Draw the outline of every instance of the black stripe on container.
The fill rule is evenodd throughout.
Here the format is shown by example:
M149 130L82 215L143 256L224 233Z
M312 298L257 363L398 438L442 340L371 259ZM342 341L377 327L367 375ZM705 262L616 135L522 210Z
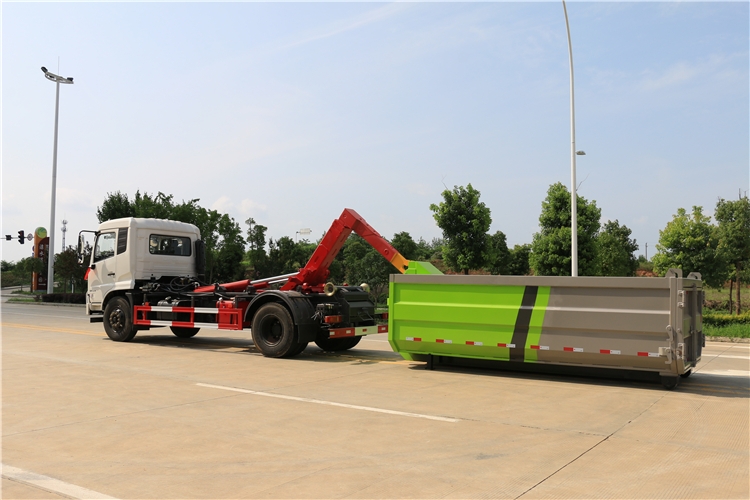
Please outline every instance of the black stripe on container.
M538 286L526 286L516 321L512 338L512 342L516 346L510 349L510 361L524 361L525 348L530 324L531 317L536 299L538 290Z

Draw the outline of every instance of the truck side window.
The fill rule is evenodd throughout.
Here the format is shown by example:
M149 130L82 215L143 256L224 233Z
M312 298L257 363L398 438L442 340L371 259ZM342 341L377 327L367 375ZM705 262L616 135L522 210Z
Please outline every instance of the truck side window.
M189 237L182 237L162 235L150 235L149 242L149 253L159 255L186 256L191 256L191 242Z
M94 252L94 262L97 262L106 259L115 255L115 245L116 241L115 232L108 232L99 234L96 241Z

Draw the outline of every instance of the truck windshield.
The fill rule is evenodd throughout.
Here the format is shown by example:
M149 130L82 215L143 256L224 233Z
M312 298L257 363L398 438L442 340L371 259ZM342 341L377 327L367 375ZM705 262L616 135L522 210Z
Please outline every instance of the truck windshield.
M164 255L189 256L191 255L191 249L190 238L186 237L181 237L162 235L150 235L149 244L149 251L151 254Z
M106 259L115 255L115 232L108 232L99 234L96 241L94 252L94 262Z

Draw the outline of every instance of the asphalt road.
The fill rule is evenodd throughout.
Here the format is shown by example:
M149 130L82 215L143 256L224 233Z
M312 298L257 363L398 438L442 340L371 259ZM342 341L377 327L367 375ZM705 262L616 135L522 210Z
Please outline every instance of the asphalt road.
M323 353L312 344L298 359L263 358L243 335L202 332L192 340L179 340L164 328L140 333L131 344L108 341L100 324L89 324L80 308L3 303L2 308L2 498L700 498L750 498L749 451L750 344L708 343L698 370L674 391L665 391L659 383L454 367L424 370L424 364L405 361L392 352L383 334L366 338L354 350L340 354Z

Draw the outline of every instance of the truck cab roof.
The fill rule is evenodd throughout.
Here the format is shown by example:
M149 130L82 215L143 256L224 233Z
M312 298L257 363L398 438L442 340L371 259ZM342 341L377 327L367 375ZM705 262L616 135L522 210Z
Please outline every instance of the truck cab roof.
M129 217L109 220L100 224L99 231L126 227L133 228L138 228L156 230L183 232L195 234L198 240L200 237L200 230L193 224L163 219L145 218L137 218Z

